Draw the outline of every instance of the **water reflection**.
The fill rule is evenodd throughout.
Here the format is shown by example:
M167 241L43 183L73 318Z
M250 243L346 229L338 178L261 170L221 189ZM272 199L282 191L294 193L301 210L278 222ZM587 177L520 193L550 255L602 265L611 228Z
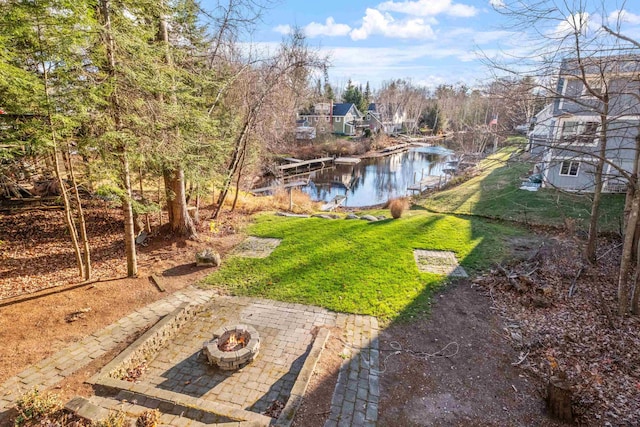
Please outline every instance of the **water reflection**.
M411 149L407 151L379 158L365 159L356 165L336 165L336 167L311 173L309 184L301 189L311 196L313 200L327 202L340 195L348 196L344 206L353 207L369 206L384 203L391 198L407 195L407 187L423 176L432 175L439 176L444 174L443 167L453 154L450 150L440 147L422 147Z

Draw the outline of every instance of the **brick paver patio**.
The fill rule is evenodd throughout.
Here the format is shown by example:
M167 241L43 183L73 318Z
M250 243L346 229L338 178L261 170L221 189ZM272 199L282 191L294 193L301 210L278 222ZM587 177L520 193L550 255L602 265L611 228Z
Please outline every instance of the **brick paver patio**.
M204 305L195 319L182 327L177 335L150 362L143 374L132 387L133 393L129 391L116 392L113 397L93 396L93 403L109 409L128 408L132 415L150 407L159 407L164 414L160 421L168 425L202 425L206 422L217 422L211 413L183 412L169 401L194 401L204 405L236 408L254 413L258 424L274 419L260 415L276 400L286 403L313 343L312 329L321 326L335 326L342 328L349 356L341 367L326 426L375 426L379 395L378 360L378 323L374 317L339 314L317 307L252 298L214 297L214 291L190 287L137 311L109 326L62 350L13 377L0 386L0 416L13 406L20 394L36 386L42 389L51 388L98 357L104 354L138 330L153 324L185 302ZM208 365L201 351L204 342L211 340L211 332L221 326L236 323L250 324L261 334L261 350L255 361L240 371L224 372ZM151 396L131 402L132 397Z

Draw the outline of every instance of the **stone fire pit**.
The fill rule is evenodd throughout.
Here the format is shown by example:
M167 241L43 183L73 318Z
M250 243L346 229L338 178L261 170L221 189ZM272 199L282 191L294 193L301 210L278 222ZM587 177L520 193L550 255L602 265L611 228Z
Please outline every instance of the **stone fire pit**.
M223 327L215 331L213 335L213 341L204 344L203 348L203 352L206 356L209 363L217 366L223 370L234 370L242 368L253 361L258 354L260 347L260 340L258 332L252 327L247 325L236 325Z

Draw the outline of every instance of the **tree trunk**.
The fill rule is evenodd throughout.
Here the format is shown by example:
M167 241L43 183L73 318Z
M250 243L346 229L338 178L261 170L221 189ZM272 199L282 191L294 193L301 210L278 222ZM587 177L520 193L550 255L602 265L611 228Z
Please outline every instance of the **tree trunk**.
M142 198L142 202L146 204L146 198L145 200L144 192L143 173L142 166L140 166L139 169L139 183L140 193ZM149 211L145 212L145 217L144 228L147 233L151 233L151 227Z
M633 289L631 301L631 312L635 315L640 315L640 252L640 247L638 244L638 235L636 230L636 234L634 239L635 247L638 252L634 252L636 256L636 266L633 285Z
M602 191L602 184L603 162L599 160L596 169L594 176L595 178L595 184L591 208L588 239L585 254L585 256L591 264L595 264L596 262L597 239L598 235L598 220Z
M81 201L79 194L77 181L75 175L71 157L69 157L68 162L69 174L71 178L75 194L75 199L77 206L78 224L80 231L80 236L83 243L83 253L84 275L84 280L90 280L92 277L92 273L90 253L90 247L86 230L86 223ZM69 153L69 147L67 143L67 153Z
M604 112L600 115L601 121L599 158L598 158L594 175L594 191L589 224L589 232L585 255L588 261L592 264L596 264L596 256L598 232L599 209L601 204L603 184L602 178L607 151L607 131L608 99L605 93L604 106Z
M634 241L636 238L636 226L638 222L640 211L640 191L633 191L633 197L625 231L623 245L618 282L618 314L625 315L629 309L629 291L628 280L632 263Z
M174 164L163 170L163 174L167 199L167 207L169 214L170 229L174 234L192 239L197 239L197 231L194 222L188 213L187 206L186 189L183 166L179 164ZM163 12L159 19L158 37L158 41L164 45L165 51L165 61L169 67L173 67L173 62L170 49L168 31L169 25ZM171 103L176 107L178 103L176 92L175 81L172 76ZM178 128L175 133L175 141L180 141L180 132ZM161 8L164 2L160 1Z
M243 129L236 141L236 145L228 168L227 167L228 172L224 182L218 200L218 204L212 218L217 219L221 211L227 196L231 183L239 165L239 161L246 147L247 135L251 126L253 121L252 112L250 112L248 117L244 124Z
M163 173L167 200L167 207L169 214L171 231L177 235L186 237L194 240L197 236L195 225L188 212L185 196L184 173L182 169L171 171L165 169Z
M122 178L125 189L125 195L122 199L122 204L124 220L124 227L125 249L127 260L127 273L128 277L134 277L138 275L137 261L137 257L135 245L135 233L134 218L132 204L132 195L130 171L126 147L122 146L120 150L122 169Z
M83 256L78 239L78 232L74 220L72 208L65 182L61 173L61 168L58 156L58 142L56 128L53 121L53 113L49 93L49 77L47 65L43 58L40 63L43 73L43 82L47 113L47 122L53 147L53 161L55 174L59 184L65 210L65 218L71 239L79 270L80 276L86 279L87 269L85 263L89 256L88 249L88 242L86 248L86 256ZM41 42L42 36L40 23L38 23L37 28L39 48L42 50ZM78 206L81 210L81 206L78 198ZM84 230L84 221L82 221L83 232ZM77 185L75 188L77 195ZM84 236L86 240L86 232Z
M125 144L120 142L117 148L117 152L120 158L121 166L121 176L125 192L125 196L122 199L122 206L124 221L124 232L125 250L127 261L127 273L129 277L137 276L138 270L135 244L134 225L132 203L132 194L129 163ZM116 75L115 42L112 32L110 10L110 0L100 0L100 5L103 21L106 48L106 52L108 63L108 73L113 79ZM117 87L115 87L110 98L111 111L115 124L115 131L120 133L123 129L120 104Z
M79 271L79 275L84 278L86 274L83 261L83 257L79 246L77 229L75 225L72 213L72 207L71 207L65 182L61 175L60 164L58 157L58 151L56 147L56 142L55 137L53 142L54 146L53 156L54 158L54 168L56 177L59 184L65 211L65 219L72 242L72 246L75 254Z
M240 162L237 173L236 186L236 190L234 198L231 209L231 211L235 211L239 195L241 178L242 178L242 172L246 156L246 151L245 149L241 157Z
M573 415L571 403L572 397L572 392L570 386L566 383L567 382L556 376L550 378L547 389L547 403L550 414L554 417L564 422L571 423L573 422Z

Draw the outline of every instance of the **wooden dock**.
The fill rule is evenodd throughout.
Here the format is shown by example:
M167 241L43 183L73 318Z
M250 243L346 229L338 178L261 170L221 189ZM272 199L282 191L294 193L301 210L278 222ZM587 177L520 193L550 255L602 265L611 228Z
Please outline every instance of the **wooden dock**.
M417 191L421 194L423 191L437 189L446 183L446 177L442 176L427 176L422 179L416 183L407 187L407 191Z
M263 187L250 190L250 192L254 194L258 194L270 192L274 192L280 189L288 189L298 187L302 187L308 185L308 181L297 181L284 184L278 184L267 187Z
M320 158L298 162L282 165L276 167L276 170L283 173L291 170L295 171L302 168L309 170L321 168L325 167L327 163L331 163L335 160L331 157L326 157L324 158Z
M337 157L334 161L336 165L341 165L350 164L354 165L360 163L361 159L359 158Z
M346 196L335 196L332 200L321 206L321 211L331 211L345 203L347 198Z

